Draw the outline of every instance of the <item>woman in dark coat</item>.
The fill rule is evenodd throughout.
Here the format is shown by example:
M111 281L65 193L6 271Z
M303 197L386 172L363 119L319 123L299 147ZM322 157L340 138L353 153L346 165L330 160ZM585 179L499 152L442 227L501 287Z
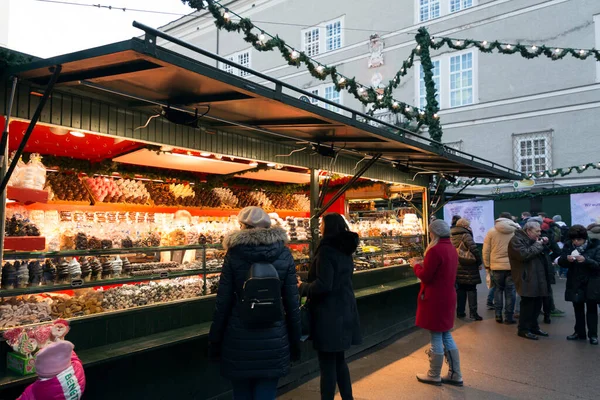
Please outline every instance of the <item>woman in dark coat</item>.
M301 333L298 289L296 282L295 264L291 252L286 246L288 240L286 231L278 227L272 228L269 216L260 207L247 207L242 210L238 217L242 229L225 238L223 246L227 250L220 279L216 300L216 307L209 335L209 350L212 359L221 359L221 374L232 381L234 399L275 399L278 380L289 373L290 361L299 359L300 337ZM275 267L281 282L281 296L285 312L285 318L269 326L249 326L241 320L238 298L242 292L251 265L257 263L269 263Z
M588 336L591 344L598 345L598 300L588 298L588 286L592 277L598 277L600 273L600 241L596 239L588 239L588 233L585 227L578 225L574 225L569 229L568 234L569 239L565 244L558 262L559 266L568 269L565 296L565 300L573 303L576 321L574 334L567 336L567 340L585 340ZM586 333L586 319L587 321L587 336Z
M456 249L462 248L470 251L475 256L475 261L470 265L461 264L459 260L456 282L457 286L457 317L462 318L466 317L465 308L468 299L470 315L470 319L476 321L481 321L482 317L477 313L477 290L476 286L482 282L480 274L481 266L483 262L481 254L477 247L476 243L474 242L469 220L462 218L456 222L456 226L451 228L451 242Z
M417 308L416 325L431 332L431 348L427 350L430 364L429 371L425 374L418 374L417 378L420 382L429 384L440 385L444 382L452 385L463 386L458 349L450 331L454 327L456 303L456 292L455 287L458 259L458 255L450 240L450 228L444 220L435 220L429 224L430 243L425 252L424 260L415 258L410 260L416 275L421 281L421 287L418 298ZM449 368L448 376L442 378L441 373L445 355Z
M356 301L352 284L354 265L352 255L358 246L359 238L357 234L350 231L343 217L335 212L324 216L321 226L322 239L316 251L313 263L309 271L308 279L309 283L301 285L301 291L307 293L311 316L310 331L314 347L318 354L321 376L320 387L322 400L334 399L336 382L343 400L352 399L352 389L350 376L344 353L353 345L361 344L360 327Z

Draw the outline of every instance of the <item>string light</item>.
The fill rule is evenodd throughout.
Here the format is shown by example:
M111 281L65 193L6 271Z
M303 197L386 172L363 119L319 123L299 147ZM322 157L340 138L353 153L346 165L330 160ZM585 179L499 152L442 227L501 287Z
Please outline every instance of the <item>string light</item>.
M410 112L412 111L412 107L408 106L406 106L405 110L406 112Z
M488 42L484 40L482 43L483 46L487 46Z
M322 75L324 71L324 67L320 65L316 67L317 74L318 73Z
M394 101L392 105L393 109L394 107L395 109L399 107L399 103L396 101Z
M533 51L536 51L537 50L537 46L534 45L531 47Z
M365 94L365 89L363 87L359 87L357 91L360 96L361 94L361 96Z
M340 85L344 85L346 82L346 81L345 77L340 77L338 81L339 86Z
M265 41L266 38L264 34L262 32L259 36L259 40L261 43Z
M559 48L558 48L554 51L557 53L559 53L563 51Z
M230 15L226 10L223 14L223 18L227 21L231 20L230 19Z
M297 59L299 57L299 53L295 50L293 50L291 54L291 58L293 59Z
M507 44L506 47L507 49L511 49L512 48L511 44Z

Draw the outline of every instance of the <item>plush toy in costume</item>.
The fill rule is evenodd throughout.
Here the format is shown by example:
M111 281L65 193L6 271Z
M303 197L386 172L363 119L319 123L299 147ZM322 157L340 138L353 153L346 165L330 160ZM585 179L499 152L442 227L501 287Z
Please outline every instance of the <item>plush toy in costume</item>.
M71 342L62 340L53 343L45 347L36 354L35 366L38 376L38 380L26 388L24 392L18 400L79 400L84 392L85 386L85 375L81 362L73 350L74 346Z

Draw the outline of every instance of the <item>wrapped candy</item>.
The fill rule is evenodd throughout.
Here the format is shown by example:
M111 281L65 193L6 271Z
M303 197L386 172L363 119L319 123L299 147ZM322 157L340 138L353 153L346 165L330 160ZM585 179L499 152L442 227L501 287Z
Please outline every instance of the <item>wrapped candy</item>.
M91 272L91 266L89 261L87 257L82 257L81 260L80 264L81 268L81 278L85 281L83 282L87 282L90 280Z
M130 274L132 267L130 262L128 258L126 257L124 257L122 261L122 265L123 271L122 269L123 274L128 276Z
M65 284L70 282L69 264L63 259L61 258L58 265L57 264L57 269L58 283L61 284Z
M102 275L102 265L98 259L94 257L90 262L91 272L91 280L94 281L100 279Z
M17 278L18 288L24 288L28 287L29 283L29 271L28 266L26 262L22 262L16 261L15 266L17 270Z
M53 285L55 280L56 280L56 269L54 265L50 259L47 259L44 264L43 271L42 281L44 285Z
M101 274L102 279L107 279L112 278L112 263L108 258L104 258L101 265L102 265L102 276Z
M17 269L15 265L8 262L2 267L2 281L1 279L3 289L13 289L18 286L17 273Z
M111 269L112 277L116 278L120 277L123 269L123 262L118 255L117 255L111 264Z
M42 281L43 268L40 262L36 260L34 261L29 262L28 266L29 278L29 284L32 286L37 286L41 285Z
M81 266L77 260L76 258L72 258L68 265L70 280L77 279L81 278L82 273Z

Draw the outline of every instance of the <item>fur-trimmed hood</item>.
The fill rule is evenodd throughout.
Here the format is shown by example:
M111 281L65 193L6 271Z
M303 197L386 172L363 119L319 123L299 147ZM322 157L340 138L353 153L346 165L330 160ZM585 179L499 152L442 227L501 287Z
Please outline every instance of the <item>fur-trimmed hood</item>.
M278 242L283 242L285 245L289 240L288 235L284 229L279 227L275 227L271 228L264 228L244 229L233 233L224 238L223 245L224 249L228 250L234 247L243 245L254 246L262 246L274 244Z

